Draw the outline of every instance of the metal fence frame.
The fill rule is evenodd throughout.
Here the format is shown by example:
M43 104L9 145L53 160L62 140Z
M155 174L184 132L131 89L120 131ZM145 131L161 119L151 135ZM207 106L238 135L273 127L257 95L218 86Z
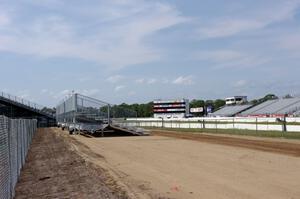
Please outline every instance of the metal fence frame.
M15 103L25 106L25 107L33 109L48 115L52 117L56 116L52 113L45 110L46 107L41 105L27 100L10 94L4 92L0 92L0 97L4 98L5 99L9 100Z
M135 117L137 116L137 112L123 107L109 104L109 103L96 99L76 93L74 93L66 99L61 102L56 108L56 119L58 123L63 123L67 125L67 126L77 124L101 124L124 123L124 118Z
M10 199L14 197L15 193L15 188L23 166L25 163L26 157L33 137L36 131L37 127L37 120L21 119L10 119L4 116L0 116L0 199Z

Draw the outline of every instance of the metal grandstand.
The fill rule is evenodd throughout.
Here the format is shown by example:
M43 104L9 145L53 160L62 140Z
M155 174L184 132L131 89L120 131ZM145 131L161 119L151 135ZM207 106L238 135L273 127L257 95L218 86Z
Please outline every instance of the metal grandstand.
M108 103L103 101L79 94L73 94L67 99L61 102L56 108L56 118L59 126L64 129L66 128L72 133L75 131L79 131L87 133L94 135L97 135L111 132L112 131L120 131L136 135L143 135L145 134L142 129L133 127L128 125L127 127L126 118L131 117L136 117L136 113L135 111L116 106L112 106Z
M293 98L283 98L279 99L269 100L258 105L245 111L240 114L242 116L277 116L288 115L292 116L299 115L300 111L300 97L297 97Z
M55 114L52 114L54 113L48 111L49 109L44 106L42 106L38 104L13 95L2 92L0 94L0 115L4 115L11 118L20 118L33 119L37 119L38 123L38 127L44 127L51 126L55 125Z
M243 111L247 110L248 109L254 105L247 104L245 105L231 105L225 106L218 110L213 113L209 114L209 116L216 117L230 117L235 116Z
M0 99L2 101L8 102L15 105L31 110L39 113L50 117L54 117L56 115L52 113L48 111L47 111L46 107L33 102L27 100L10 94L3 92L1 92Z

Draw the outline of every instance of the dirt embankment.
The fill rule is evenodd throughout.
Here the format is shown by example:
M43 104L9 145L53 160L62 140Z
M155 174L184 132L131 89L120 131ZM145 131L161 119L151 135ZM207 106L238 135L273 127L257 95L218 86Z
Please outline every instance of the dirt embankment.
M216 144L226 145L228 146L239 147L258 150L263 151L277 153L294 156L300 157L300 142L298 143L280 141L277 139L264 139L246 138L234 136L227 136L215 135L201 134L185 132L184 133L180 132L160 130L152 130L152 135L172 137L175 138L191 140L209 143Z
M16 199L21 199L60 198L85 198L83 199L89 198L94 199L99 198L103 199L107 198L112 199L119 199L128 198L127 194L123 191L107 173L106 171L84 160L73 147L75 145L81 148L82 151L89 154L93 157L104 160L102 156L88 151L89 149L85 146L79 143L74 139L68 136L66 132L56 131L53 129L39 129L33 140L26 162L25 166L22 171L19 181L16 188Z

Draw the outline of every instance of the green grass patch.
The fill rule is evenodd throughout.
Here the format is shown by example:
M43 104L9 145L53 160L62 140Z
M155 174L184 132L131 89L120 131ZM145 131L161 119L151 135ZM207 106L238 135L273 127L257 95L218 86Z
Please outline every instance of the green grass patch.
M195 129L175 128L150 128L146 127L146 129L165 130L177 132L181 132L183 133L187 132L194 133L205 133L218 134L237 135L247 136L264 137L276 138L295 139L300 139L300 132L290 132L270 131L259 131L251 130L231 129Z

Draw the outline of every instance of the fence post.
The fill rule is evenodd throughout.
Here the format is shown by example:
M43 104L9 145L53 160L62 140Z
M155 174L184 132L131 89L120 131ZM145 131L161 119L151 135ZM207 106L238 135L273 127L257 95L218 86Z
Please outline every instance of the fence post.
M12 146L11 134L13 133L11 128L11 124L12 120L8 120L7 124L8 124L7 128L8 136L8 147L9 167L9 196L11 198L13 198L13 179L12 174L13 176L12 167L13 169L12 164L12 149L11 144Z
M284 115L282 129L283 129L283 133L287 131L287 124L286 117L288 116Z
M233 118L233 128L234 134L236 131L235 122L235 118Z
M256 118L255 123L256 121L256 134L258 131L258 118L256 116L255 120Z
M215 130L216 134L218 131L217 118L215 121L215 128L216 132Z

